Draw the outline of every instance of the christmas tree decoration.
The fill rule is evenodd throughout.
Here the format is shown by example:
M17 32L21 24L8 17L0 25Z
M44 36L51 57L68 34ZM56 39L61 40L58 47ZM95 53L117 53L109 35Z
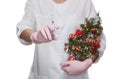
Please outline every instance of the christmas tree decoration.
M88 41L88 43L93 43L93 39L91 38L89 38Z
M100 43L100 38L98 37L94 40L98 43Z
M90 19L86 18L85 21L85 23L80 25L80 29L77 29L74 34L70 34L69 36L68 43L65 43L65 50L69 55L68 61L77 60L83 61L84 60L92 56L93 55L99 55L99 51L98 50L100 47L100 40L101 42L100 38L100 34L101 35L103 31L103 27L101 25L101 19L99 15L99 14L98 12L97 17L93 18L88 18Z
M76 57L74 56L70 56L68 59L68 61L76 60Z
M94 34L98 31L96 30L98 29L94 28L92 30L91 28L91 33Z
M75 36L75 34L71 34L70 33L69 38L74 38Z
M94 48L100 48L100 45L95 43L93 45Z

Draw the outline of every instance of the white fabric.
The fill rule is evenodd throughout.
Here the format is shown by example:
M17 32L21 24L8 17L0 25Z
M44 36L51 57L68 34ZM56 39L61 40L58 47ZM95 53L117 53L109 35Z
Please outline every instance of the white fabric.
M91 0L73 0L66 2L64 5L60 4L56 4L60 6L61 6L63 10L56 10L61 8L55 7L53 3L50 1L54 1L52 0L28 0L26 4L25 11L25 13L22 20L18 23L17 28L17 34L21 42L22 39L20 39L20 34L23 30L24 29L34 29L32 30L37 31L42 28L42 26L51 24L53 20L56 25L60 26L60 30L56 30L55 34L59 37L57 41L53 41L48 43L36 44L35 49L34 58L33 62L29 76L29 79L89 79L87 71L83 73L76 76L71 76L67 75L64 71L61 70L61 66L60 65L61 61L63 61L67 59L67 55L64 50L64 43L68 41L68 36L69 34L74 32L77 28L79 28L81 23L83 23L85 18L95 17L96 13L96 12L93 5ZM105 48L105 38L101 38L103 42L101 43L100 56L102 56ZM31 44L29 43L24 41L24 42L22 41L23 44ZM66 7L65 8L62 6L66 6ZM69 5L67 6L65 5Z
M51 0L52 5L56 8L56 10L60 11L58 12L63 12L65 8L69 7L68 2L69 4L72 3L72 0L68 0L61 4L57 3L55 3L55 2Z

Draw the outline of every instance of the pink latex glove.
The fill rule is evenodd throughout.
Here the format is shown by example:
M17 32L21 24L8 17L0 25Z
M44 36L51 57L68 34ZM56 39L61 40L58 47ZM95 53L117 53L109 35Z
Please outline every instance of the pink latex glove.
M67 61L63 62L60 64L63 71L64 71L70 75L77 75L87 70L92 64L92 60L91 59L87 59L83 61L74 60L72 61Z
M33 43L37 44L51 42L49 41L55 40L58 38L56 37L55 36L53 32L57 29L59 28L59 27L55 25L50 25L52 26L43 26L43 28L38 31L31 34L30 38Z

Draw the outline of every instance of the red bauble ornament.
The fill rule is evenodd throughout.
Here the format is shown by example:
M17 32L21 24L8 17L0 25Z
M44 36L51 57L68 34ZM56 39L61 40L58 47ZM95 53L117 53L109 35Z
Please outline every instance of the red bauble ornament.
M93 39L91 38L90 37L87 41L89 42L87 43L93 43Z
M100 38L98 37L94 40L98 43L100 43Z
M100 44L98 44L94 43L93 46L95 48L100 48Z
M70 56L68 59L68 61L71 61L76 60L76 57L74 56Z
M82 34L82 31L79 29L77 29L75 33L76 36L77 34L77 36Z
M74 34L70 34L69 37L70 38L74 38L76 36Z
M94 29L91 29L91 33L94 34L97 32L96 28L92 28Z

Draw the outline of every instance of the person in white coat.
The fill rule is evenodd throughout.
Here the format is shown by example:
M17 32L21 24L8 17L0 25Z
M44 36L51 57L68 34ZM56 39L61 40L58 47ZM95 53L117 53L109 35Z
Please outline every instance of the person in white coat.
M68 41L68 37L70 33L73 33L76 29L80 27L80 24L84 23L85 18L87 18L96 17L96 13L95 9L91 0L27 0L27 2L25 8L25 13L22 19L17 25L17 35L21 43L25 44L26 45L30 45L33 43L35 44L35 48L33 64L32 65L29 76L29 79L89 79L88 75L87 70L92 64L98 62L98 61L101 57L102 56L106 46L106 40L104 34L101 35L101 40L100 44L102 46L98 49L100 53L99 56L94 55L87 59L83 61L73 60L75 61L66 61L68 57L67 53L65 53L64 48L64 43Z

